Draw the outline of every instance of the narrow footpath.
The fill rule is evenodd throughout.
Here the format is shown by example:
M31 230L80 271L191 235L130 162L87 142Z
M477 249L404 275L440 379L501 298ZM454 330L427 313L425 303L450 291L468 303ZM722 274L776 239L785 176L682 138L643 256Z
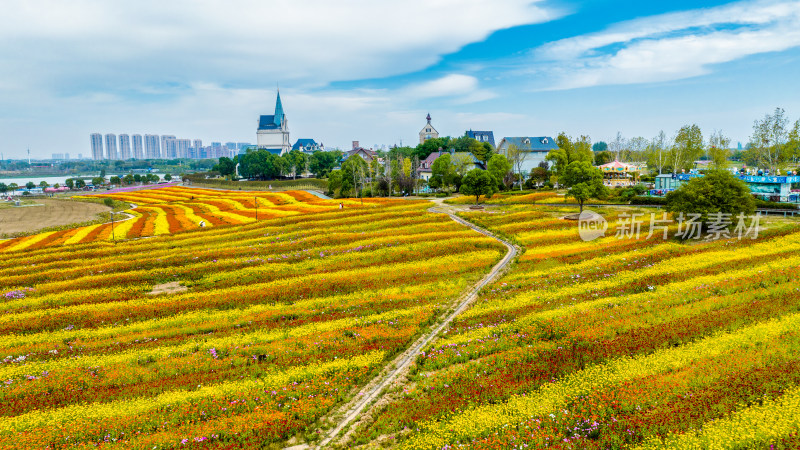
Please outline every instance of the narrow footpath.
M391 385L398 377L409 369L415 361L418 354L446 327L476 299L481 289L500 275L505 267L517 256L517 249L514 245L499 238L490 232L456 216L450 208L445 207L439 202L435 202L438 206L430 207L429 212L446 214L453 220L478 232L494 239L503 244L508 250L505 256L494 266L490 272L464 294L453 310L435 327L423 335L410 347L391 362L386 365L384 370L369 383L346 405L338 411L343 415L337 424L315 448L325 448L349 425L356 419L360 417L365 410L384 394L385 389ZM293 449L310 448L305 445L292 447Z

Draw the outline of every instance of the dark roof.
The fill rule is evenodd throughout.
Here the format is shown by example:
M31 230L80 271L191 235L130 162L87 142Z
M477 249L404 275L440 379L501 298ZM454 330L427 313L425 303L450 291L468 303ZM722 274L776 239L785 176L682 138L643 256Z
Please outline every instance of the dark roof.
M318 145L317 144L314 139L298 139L292 147L292 150L299 150L302 148L311 147L315 147Z
M281 126L279 124L275 125L275 115L261 115L260 117L258 130L277 129Z
M377 156L377 152L362 147L358 147L356 148L345 152L345 155L350 156L356 154L361 151L370 156L373 157Z
M479 138L482 136L487 136L486 142L489 142L495 148L495 142L494 137L492 131L478 131L468 130L466 133L468 137L484 142L485 141Z
M558 149L555 140L548 136L534 137L526 137L505 137L502 139L511 144L515 144L520 150L537 151L548 151Z
M284 114L282 104L280 97L280 93L278 91L276 100L275 113L272 115L261 115L259 122L259 130L276 129L280 128L284 118Z

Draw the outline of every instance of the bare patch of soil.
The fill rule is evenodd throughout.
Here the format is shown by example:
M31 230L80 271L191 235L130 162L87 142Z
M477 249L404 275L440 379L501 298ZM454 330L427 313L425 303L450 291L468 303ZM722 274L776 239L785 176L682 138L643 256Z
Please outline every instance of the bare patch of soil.
M175 281L161 284L154 286L152 291L148 293L149 295L172 294L183 292L187 291L188 288L179 284L179 282Z
M96 219L99 213L111 211L106 205L87 202L67 200L49 199L35 199L35 205L15 207L11 206L0 208L0 234L9 234L34 231L45 228L89 221Z

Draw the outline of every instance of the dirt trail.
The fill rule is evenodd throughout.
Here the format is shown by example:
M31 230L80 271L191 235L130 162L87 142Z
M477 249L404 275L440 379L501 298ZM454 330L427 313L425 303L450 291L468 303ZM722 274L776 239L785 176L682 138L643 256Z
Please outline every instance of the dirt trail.
M384 370L357 394L352 401L338 411L343 415L337 424L315 448L324 448L329 444L354 420L361 416L364 411L376 400L381 397L386 389L412 366L418 354L446 327L476 299L479 292L483 287L499 276L504 268L513 260L517 253L515 246L499 238L488 231L464 220L454 215L452 211L462 208L450 208L440 202L435 202L437 206L430 208L430 212L447 214L453 220L471 228L480 233L495 239L505 245L508 251L501 261L496 264L489 273L477 283L460 299L455 307L439 324L419 338L412 346L388 364ZM293 448L310 448L306 445L300 445Z

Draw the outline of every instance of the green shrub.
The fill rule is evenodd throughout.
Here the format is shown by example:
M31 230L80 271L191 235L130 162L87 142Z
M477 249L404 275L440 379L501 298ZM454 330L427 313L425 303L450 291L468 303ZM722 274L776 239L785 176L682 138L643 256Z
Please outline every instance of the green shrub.
M757 209L798 209L798 205L791 203L786 203L767 201L759 199L755 199L755 204Z
M666 198L662 197L638 196L631 198L630 203L632 205L666 205L667 203Z
M740 214L751 215L755 210L755 201L747 184L727 171L719 170L710 170L705 176L692 179L678 189L667 194L667 210L674 213L700 214L698 221L706 225L713 220L711 215L717 213L730 214L733 218Z
M310 178L304 178L293 180L276 180L254 181L247 180L237 181L211 178L206 180L206 173L196 173L194 174L188 174L183 177L194 184L231 189L268 190L271 186L273 190L304 189L317 189L327 191L328 187L328 180L324 179Z

